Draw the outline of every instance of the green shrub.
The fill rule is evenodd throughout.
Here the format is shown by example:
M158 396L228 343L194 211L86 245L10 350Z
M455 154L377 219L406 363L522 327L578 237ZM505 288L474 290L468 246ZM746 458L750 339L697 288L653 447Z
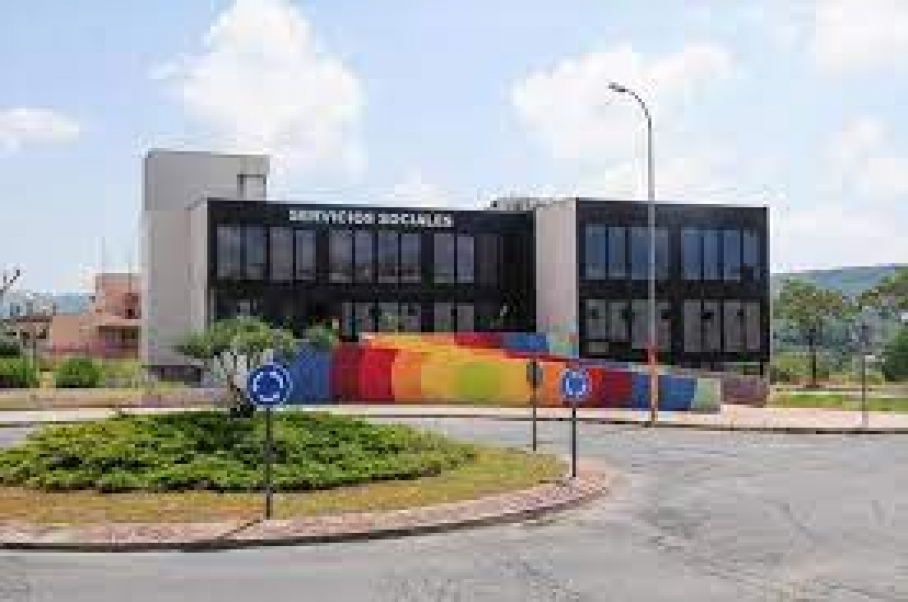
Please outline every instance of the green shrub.
M102 376L101 380L103 387L122 388L139 388L148 382L143 368L140 362L136 360L105 360L100 366Z
M60 363L55 370L54 375L54 383L57 388L95 388L100 385L102 376L101 369L97 363L90 358L74 357L66 360Z
M261 413L252 419L233 419L224 413L209 411L146 416L127 416L95 422L47 427L33 433L21 445L0 451L0 485L26 487L47 490L73 490L90 489L103 492L204 490L225 491L252 491L261 488L264 417ZM284 491L316 490L381 480L416 478L440 473L472 460L476 453L473 446L399 425L375 425L354 418L311 412L279 412L274 418L274 483Z
M0 358L0 389L25 388L32 388L38 386L38 374L31 361L26 358Z
M908 326L903 326L899 332L886 346L883 352L881 369L886 379L892 381L896 381L908 379Z
M21 345L14 339L0 335L0 358L17 358L23 356Z

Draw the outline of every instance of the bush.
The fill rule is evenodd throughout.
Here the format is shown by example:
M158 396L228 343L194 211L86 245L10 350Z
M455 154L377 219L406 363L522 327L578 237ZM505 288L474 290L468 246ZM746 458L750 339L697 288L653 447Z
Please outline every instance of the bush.
M140 388L148 382L145 372L140 362L136 360L106 360L100 366L102 376L101 380L104 387L121 388Z
M894 339L889 342L884 349L881 368L886 379L892 381L896 381L908 379L908 326L904 326L899 332Z
M26 358L4 358L0 357L0 389L25 388L32 388L38 386L38 374L31 361Z
M55 370L54 375L54 383L57 388L97 388L100 384L102 375L101 369L97 363L89 358L74 357L66 360L60 363Z
M14 339L0 335L0 358L18 358L23 356L21 345Z
M26 487L47 490L72 490L91 489L102 492L203 490L226 491L252 491L261 488L264 417L261 413L251 420L232 419L224 413L209 411L147 416L125 416L96 422L47 427L34 433L21 445L0 452L0 485ZM279 413L274 418L274 485L285 491L316 490L381 480L415 478L438 474L472 460L477 455L473 446L399 425L374 425L355 418L308 412Z

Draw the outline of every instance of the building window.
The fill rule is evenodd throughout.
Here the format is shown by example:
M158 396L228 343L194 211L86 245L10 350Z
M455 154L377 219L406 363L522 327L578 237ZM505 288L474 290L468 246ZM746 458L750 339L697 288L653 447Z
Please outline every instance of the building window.
M648 241L648 233L646 228L642 227L632 227L630 230L630 251L631 267L630 274L632 280L645 280L648 276L648 260L649 256Z
M609 338L612 342L621 343L625 343L629 342L630 307L627 301L609 301Z
M700 232L698 229L682 229L682 259L684 276L685 280L692 281L698 281L702 279L702 269L703 257Z
M718 231L714 230L702 230L703 244L703 279L709 281L714 281L719 280L719 252Z
M355 264L354 277L356 282L363 282L368 283L374 281L374 254L373 250L374 242L374 236L372 230L354 230L354 260Z
M667 301L658 301L656 308L656 313L657 321L656 326L657 346L659 351L665 352L670 351L672 341L671 322L672 315L671 304Z
M634 299L632 303L631 340L632 348L641 350L647 348L648 344L648 301L644 299Z
M381 332L394 332L400 330L400 322L399 307L397 302L380 302L378 305L378 330Z
M437 332L450 332L455 330L454 304L445 302L443 303L435 303L433 306L433 330Z
M243 232L241 227L237 226L219 225L216 230L217 277L224 280L235 280L242 279L243 275L242 252L242 242Z
M457 331L462 332L473 332L476 330L475 325L475 314L474 305L469 303L458 303L456 309L456 314Z
M763 279L760 258L760 247L759 234L753 230L745 230L743 233L743 248L742 277L745 282L759 282Z
M501 255L500 247L501 240L498 234L480 234L478 240L478 256L477 258L479 283L483 285L494 285L498 284L499 278Z
M703 331L702 308L702 303L698 300L684 300L683 309L684 351L687 353L699 353L702 349L702 335Z
M302 281L310 281L315 280L316 273L315 246L315 233L311 230L300 230L294 230L295 244L295 279Z
M400 267L400 280L404 283L417 283L421 281L421 234L414 232L405 232L401 234L400 247L401 258Z
M624 280L627 276L627 257L626 246L627 228L623 227L608 227L608 278L614 280Z
M742 351L743 347L743 313L741 301L724 301L723 306L723 314L724 351L733 353Z
M461 284L472 284L475 280L475 244L473 235L457 235L457 282Z
M608 301L601 299L586 299L586 339L603 340L608 339Z
M762 342L761 313L761 304L758 302L746 302L744 305L744 315L746 346L747 352L754 352L758 353L762 351Z
M607 227L600 225L587 225L585 229L585 246L584 269L584 278L588 280L602 280L606 278L607 272Z
M669 278L671 263L669 240L669 231L664 228L656 228L655 233L655 252L656 258L655 264L656 280L666 280Z
M293 233L291 229L287 228L279 228L275 227L270 229L270 280L276 282L286 282L293 279L293 261L294 257L293 246Z
M477 328L481 331L498 331L503 329L505 307L495 302L480 302L478 306Z
M455 283L457 274L457 261L456 238L454 234L450 233L435 233L433 238L434 244L434 282L441 284Z
M719 303L715 301L704 301L702 310L704 351L709 352L721 352L722 346L721 317L719 311Z
M354 323L355 333L357 336L363 333L370 333L376 331L375 314L373 304L368 302L356 302L354 308Z
M421 306L417 303L401 303L400 308L400 330L407 332L419 332L422 330L421 319Z
M352 281L353 269L353 235L351 230L331 230L329 233L329 279L332 282L345 283Z
M389 230L382 230L377 233L378 249L378 279L380 283L398 283L399 279L399 236L398 232Z
M245 278L249 280L262 280L265 278L266 256L266 243L265 228L257 226L245 226L245 255L244 259L245 269Z
M736 282L741 280L741 238L739 230L723 230L723 279L728 282Z
M354 304L351 302L341 302L340 334L344 338L351 339L356 337L356 332L354 316Z

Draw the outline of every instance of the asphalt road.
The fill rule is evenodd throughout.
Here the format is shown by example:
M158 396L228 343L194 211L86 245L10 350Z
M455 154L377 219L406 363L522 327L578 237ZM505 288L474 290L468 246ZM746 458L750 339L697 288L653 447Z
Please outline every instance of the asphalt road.
M0 552L0 601L53 600L107 602L160 600L277 601L458 601L717 600L908 600L908 439L894 437L786 436L589 425L581 427L581 453L614 466L622 474L610 496L582 509L531 523L396 540L213 553L164 553L125 555L96 555ZM412 421L459 436L523 445L529 427L519 423L444 419ZM543 424L541 432L549 450L566 451L566 424ZM22 433L0 429L0 437L9 442Z

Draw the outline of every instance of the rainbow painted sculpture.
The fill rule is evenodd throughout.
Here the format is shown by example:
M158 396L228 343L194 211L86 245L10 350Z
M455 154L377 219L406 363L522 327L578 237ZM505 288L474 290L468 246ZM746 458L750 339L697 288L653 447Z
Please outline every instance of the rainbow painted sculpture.
M539 405L552 407L563 405L558 390L558 379L567 362L576 361L573 342L550 335L533 333L482 333L460 334L425 333L421 334L368 334L362 343L341 345L330 353L303 348L288 366L296 383L291 403L302 404L330 403L415 404L448 404L502 406L527 406L532 394L526 376L528 359L537 358L543 367L543 383L538 395ZM638 366L579 360L590 373L593 388L582 406L590 408L647 408L649 396L649 376ZM659 405L662 410L710 412L719 410L721 385L717 378L662 373L659 377Z

